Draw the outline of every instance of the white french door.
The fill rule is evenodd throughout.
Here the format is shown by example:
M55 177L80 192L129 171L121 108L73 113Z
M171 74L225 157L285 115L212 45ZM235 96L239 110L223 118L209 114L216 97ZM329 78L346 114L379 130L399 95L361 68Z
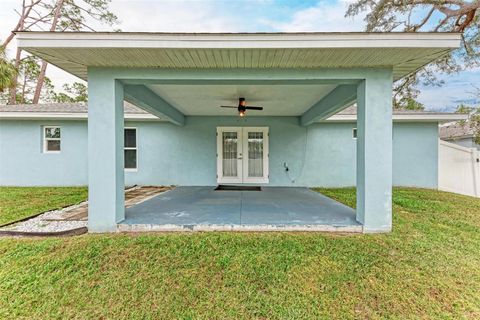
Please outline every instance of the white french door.
M217 127L217 183L268 183L269 179L268 166L268 127Z

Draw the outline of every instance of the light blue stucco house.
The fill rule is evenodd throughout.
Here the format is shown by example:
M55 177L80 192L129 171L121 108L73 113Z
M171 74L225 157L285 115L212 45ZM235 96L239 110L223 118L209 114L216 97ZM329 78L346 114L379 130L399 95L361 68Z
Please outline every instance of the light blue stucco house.
M297 187L326 186L357 186L356 220L365 232L385 232L391 230L391 185L437 188L438 122L457 120L456 116L424 113L392 113L392 82L460 46L460 35L436 33L414 34L394 33L203 34L22 32L17 34L19 47L87 81L89 88L88 124L86 110L79 106L44 106L40 109L14 110L2 107L0 122L1 145L0 185L89 185L89 230L95 232L114 231L125 218L123 189L125 184L199 186L210 186L221 184ZM357 112L339 112L356 102ZM127 106L124 114L124 100L138 107ZM249 109L253 105L263 109Z

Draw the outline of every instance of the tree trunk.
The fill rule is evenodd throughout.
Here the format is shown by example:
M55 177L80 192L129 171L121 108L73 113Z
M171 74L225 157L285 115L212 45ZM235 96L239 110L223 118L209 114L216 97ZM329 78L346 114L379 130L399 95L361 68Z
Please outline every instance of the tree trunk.
M38 77L35 91L32 103L34 104L38 104L45 77L47 66L47 62L43 60L42 59L42 63L40 72Z
M28 13L26 13L26 9L25 0L23 0L22 3L22 13L20 17L16 27L15 26L15 30L23 30L23 25L24 27L25 20L31 9L31 7L29 8ZM12 84L9 91L9 104L16 104L16 97L17 83L18 81L16 76L14 80L13 78ZM15 63L15 67L17 72L20 64L21 53L21 49L17 48L16 52ZM2 45L5 49L7 45L8 45L13 38L14 37L14 33L12 32Z
M16 102L17 83L18 81L16 77L15 77L14 81L13 81L9 91L9 104L16 104L17 100ZM19 69L21 56L21 49L17 48L15 60L15 64L14 64L17 71Z
M24 74L23 85L22 90L20 103L23 104L25 103L25 98L27 78Z
M47 66L48 65L46 61L42 61L42 64L40 72L38 78L34 95L33 100L33 104L38 104L40 97L45 77ZM50 31L55 31L58 21L59 18L61 14L61 10L63 5L64 0L57 0L55 11Z

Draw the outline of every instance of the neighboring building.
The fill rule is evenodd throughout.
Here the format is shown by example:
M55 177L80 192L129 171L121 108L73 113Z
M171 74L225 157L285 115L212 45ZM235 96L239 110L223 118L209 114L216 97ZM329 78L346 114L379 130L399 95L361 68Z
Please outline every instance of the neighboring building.
M217 181L217 145L215 133L221 126L262 127L267 129L269 141L268 145L269 151L265 180L252 183L267 183L271 186L343 187L356 185L356 107L350 107L331 117L305 128L295 128L296 117L262 117L248 115L240 120L236 117L192 117L189 121L191 126L177 127L130 104L125 102L125 184L130 185L214 185L222 181ZM14 105L0 106L0 154L4 155L0 160L0 185L18 185L23 186L88 185L87 168L87 107L83 104L44 104L40 105ZM393 119L393 185L437 188L438 176L438 123L459 118L456 114L394 110Z
M470 126L468 122L457 122L451 124L445 125L440 127L440 137L442 140L450 142L464 147L471 148L476 148L480 151L480 145L475 143L474 139L475 135L475 129Z
M392 124L392 83L459 47L462 35L455 33L289 33L221 34L62 32L17 32L18 47L88 82L89 96L88 123L88 143L85 114L67 114L63 117L7 120L1 122L2 184L89 184L89 230L94 232L115 231L125 216L123 188L125 184L214 185L218 183L259 184L270 186L338 186L355 185L357 192L356 220L364 232L389 232L392 224L392 185L413 185L435 188L437 184L438 125L444 115L394 115ZM135 114L124 119L123 104L125 100L160 118L156 120L145 114ZM334 115L356 101L358 108L358 121L351 115ZM293 211L302 210L302 201L293 197L289 203ZM264 110L248 110L249 103ZM126 132L124 140L124 126L133 129ZM222 204L228 202L225 192Z

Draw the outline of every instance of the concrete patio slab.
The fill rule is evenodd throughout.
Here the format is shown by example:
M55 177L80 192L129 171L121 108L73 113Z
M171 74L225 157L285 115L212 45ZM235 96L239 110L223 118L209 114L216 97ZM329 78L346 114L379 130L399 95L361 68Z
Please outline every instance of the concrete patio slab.
M303 231L329 231L362 232L362 227L356 220L355 210L323 195L307 188L263 187L261 191L215 191L213 186L201 187L179 187L126 209L126 219L118 225L118 231L174 231L183 230L192 231L224 230L241 231L273 231L280 230Z

